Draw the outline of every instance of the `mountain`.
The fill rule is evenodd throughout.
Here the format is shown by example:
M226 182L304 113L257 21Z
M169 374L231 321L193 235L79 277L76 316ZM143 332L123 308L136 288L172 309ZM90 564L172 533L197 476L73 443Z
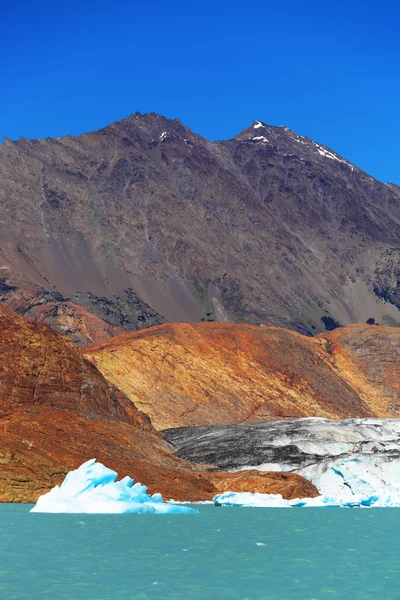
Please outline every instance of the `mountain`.
M353 417L399 417L400 408L400 329L371 325L352 325L310 338L286 329L239 324L201 323L197 324L168 324L133 333L126 333L84 348L84 355L140 409L149 416L156 429L266 421L282 418L323 417L335 419Z
M16 296L27 295L42 307L33 317L48 321L47 303L52 303L52 323L82 344L112 335L107 326L133 331L166 322L229 321L281 326L310 335L344 324L372 319L381 324L400 325L400 195L398 186L380 183L331 150L284 127L267 126L259 120L231 140L211 142L193 133L178 120L168 120L156 114L136 114L101 130L76 137L11 141L6 139L0 148L0 231L1 301L12 305ZM74 306L81 306L101 320L97 323L99 334L82 335L87 318ZM66 325L64 311L76 311L79 324ZM62 305L60 317L54 317L54 302Z

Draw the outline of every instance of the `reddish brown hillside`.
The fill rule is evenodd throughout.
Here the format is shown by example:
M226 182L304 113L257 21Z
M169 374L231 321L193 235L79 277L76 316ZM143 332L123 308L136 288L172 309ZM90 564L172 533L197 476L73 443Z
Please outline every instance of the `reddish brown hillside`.
M398 417L400 412L400 329L359 324L355 324L344 328L339 328L327 335L322 334L315 339L325 341L324 349L330 356L335 369L357 392L367 405L373 415L384 417Z
M28 320L0 307L0 501L34 501L38 495L61 481L67 472L89 458L95 457L123 475L128 473L149 485L152 491L160 491L166 495L184 498L210 498L215 488L203 477L190 472L191 465L173 456L168 445L157 436L148 420L124 395L109 384L91 363L84 359L76 346L46 326Z
M149 416L157 429L185 426L223 424L268 420L272 418L315 416L334 418L371 416L397 416L400 405L399 391L400 329L362 325L350 326L312 339L285 329L244 325L203 323L194 325L186 324L169 324L134 333L124 334L103 342L87 346L84 350L85 354L100 370L108 380L112 382Z
M254 492L270 494L280 494L287 499L314 497L318 495L318 490L311 482L298 475L293 473L265 472L253 470L245 470L236 472L212 472L205 474L217 489L219 494L226 491L245 492Z

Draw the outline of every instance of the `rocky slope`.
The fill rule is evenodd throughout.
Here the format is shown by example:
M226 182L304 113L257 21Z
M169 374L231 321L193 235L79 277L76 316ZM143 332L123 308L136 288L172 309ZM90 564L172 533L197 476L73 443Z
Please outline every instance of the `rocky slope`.
M319 495L319 489L308 480L299 475L292 473L269 472L253 470L242 470L238 472L221 472L219 471L207 472L206 477L215 487L218 493L222 493L227 491L244 492L268 494L281 494L283 498L290 500L296 498L315 497Z
M201 324L168 324L129 334L125 334L84 348L85 356L94 363L108 380L112 382L149 416L157 429L196 425L213 425L310 416L337 418L371 416L389 417L399 416L400 407L400 329L365 325L353 325L311 338L285 329L244 325L205 323Z
M187 463L176 462L167 445L154 432L149 420L141 413L88 362L81 355L77 347L51 329L2 309L0 313L0 416L1 438L0 500L5 501L32 501L36 495L62 480L64 475L72 468L76 468L86 458L95 456L101 461L118 471L130 471L150 484L164 487L167 495L176 489L193 493L207 489L207 481L181 470Z
M50 292L38 286L32 285L27 285L20 280L17 285L9 285L4 279L0 281L0 301L8 308L35 321L42 322L54 328L80 346L105 339L123 332L122 328L105 321L82 306L62 297L58 292Z
M324 350L330 355L331 363L337 373L349 383L367 405L371 416L390 417L400 417L400 331L396 328L355 325L344 328L339 328L327 335L318 336L317 339L322 341Z
M89 293L76 293L70 298L66 298L56 291L49 291L40 286L26 282L23 278L10 275L0 278L0 301L10 309L33 320L42 322L54 328L80 346L114 336L126 330L135 330L161 323L165 320L155 313L146 305L130 290L126 290L124 297L116 296L112 298L99 297Z
M337 324L373 319L382 324L400 324L399 278L400 199L397 186L381 184L327 148L282 127L268 126L258 121L231 140L212 143L191 132L177 120L168 120L156 114L136 114L94 133L53 139L5 141L0 147L0 264L6 285L20 289L35 285L80 304L111 325L131 330L165 321L231 321L278 325L309 334L318 333Z
M0 502L35 502L38 496L62 481L66 473L88 459L93 457L122 474L129 474L149 486L152 492L160 491L168 498L187 500L210 500L217 491L224 491L229 484L231 475L214 482L214 475L174 455L170 445L158 436L146 415L139 411L125 396L106 380L90 362L83 358L78 348L71 342L43 324L30 321L0 306ZM260 489L275 489L279 482L275 474L251 474L240 483L254 492ZM301 478L292 477L288 480L281 477L283 491L286 495L301 494L309 489L309 483Z

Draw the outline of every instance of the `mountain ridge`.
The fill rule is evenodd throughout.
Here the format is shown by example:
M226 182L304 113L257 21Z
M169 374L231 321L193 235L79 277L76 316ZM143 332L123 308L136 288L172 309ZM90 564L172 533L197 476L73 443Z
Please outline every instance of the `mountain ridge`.
M324 146L283 127L268 126L259 121L229 140L210 142L183 125L179 120L169 120L154 113L135 114L99 130L78 136L7 142L0 147L0 193L2 222L0 256L4 284L12 288L23 280L24 290L36 285L84 306L111 325L133 330L160 322L214 320L283 326L311 335L325 330L325 320L343 324L371 319L390 325L400 324L400 233L400 195L396 187L379 182ZM113 321L108 321L102 298L110 302ZM13 293L11 289L1 299L12 303Z
M377 177L372 176L367 170L360 167L355 163L348 161L345 157L334 150L329 146L322 143L318 143L307 135L299 134L296 130L283 125L275 125L266 123L259 119L253 119L252 123L231 137L223 138L218 137L211 139L193 131L190 127L186 125L177 117L171 118L165 117L159 113L152 111L142 113L137 111L110 123L98 128L76 134L70 134L66 133L58 136L28 137L22 136L14 139L7 136L0 142L0 146L14 144L19 142L58 141L90 135L105 131L112 126L123 125L134 118L139 119L149 117L160 119L167 123L175 123L187 130L192 135L207 141L211 144L223 143L232 140L243 138L245 133L250 131L258 124L264 128L275 130L284 130L293 134L298 138L312 143L317 146L325 149L339 157L346 163L361 171L377 182L397 190L400 192L400 184L390 181L385 182Z
M96 129L91 130L76 134L65 134L58 136L50 136L31 138L23 136L14 140L6 135L0 143L0 147L4 144L6 145L21 142L37 142L60 141L67 139L71 139L107 131L110 128L120 125L124 125L134 119L140 119L148 117L159 119L166 123L175 123L183 128L192 135L202 139L212 144L222 143L238 139L244 139L246 132L250 133L252 129L260 127L279 131L284 130L293 134L298 138L310 142L319 147L326 149L333 154L341 158L344 162L369 176L372 179L384 185L391 187L400 189L400 185L393 182L384 182L380 179L369 174L368 171L347 160L345 157L323 143L318 143L308 136L297 133L297 131L284 125L275 125L266 123L258 119L254 119L250 125L231 137L210 139L195 132L178 118L168 118L158 113L152 111L143 113L137 111L120 119Z

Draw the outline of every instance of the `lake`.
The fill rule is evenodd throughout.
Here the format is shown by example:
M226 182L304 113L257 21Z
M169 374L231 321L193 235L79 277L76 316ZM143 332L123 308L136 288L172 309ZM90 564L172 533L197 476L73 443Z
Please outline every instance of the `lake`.
M200 516L88 515L52 515L28 514L31 506L3 504L0 508L0 600L301 600L339 599L344 600L400 600L400 509L279 509L219 508L209 505L199 505Z

